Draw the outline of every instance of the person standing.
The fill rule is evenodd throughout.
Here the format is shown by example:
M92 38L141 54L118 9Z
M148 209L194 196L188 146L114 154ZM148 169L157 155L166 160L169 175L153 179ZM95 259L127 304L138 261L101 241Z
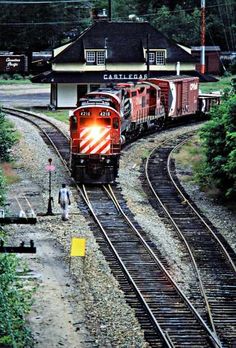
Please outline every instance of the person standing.
M58 200L58 204L60 204L62 211L62 220L65 221L69 219L69 205L71 204L70 197L70 193L67 187L66 188L66 184L62 184L62 186L60 190L59 191Z

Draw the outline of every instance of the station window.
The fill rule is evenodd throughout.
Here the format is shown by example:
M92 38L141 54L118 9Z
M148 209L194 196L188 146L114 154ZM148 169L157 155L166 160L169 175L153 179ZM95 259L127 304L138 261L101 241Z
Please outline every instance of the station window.
M149 64L154 65L165 65L166 61L166 54L165 50L159 50L157 51L150 51L149 54Z
M93 51L89 51L87 52L86 53L86 59L87 63L89 63L94 64L95 62L95 52Z
M149 55L149 64L155 64L156 56L155 57L155 52L150 52Z
M90 65L104 65L105 63L105 50L100 50L102 51L86 51L86 63Z
M165 51L157 51L156 54L156 64L161 65L165 65Z
M97 65L104 65L105 63L105 51L98 51L97 54Z
M90 87L90 92L95 91L98 89L99 89L100 85L98 84L91 84Z

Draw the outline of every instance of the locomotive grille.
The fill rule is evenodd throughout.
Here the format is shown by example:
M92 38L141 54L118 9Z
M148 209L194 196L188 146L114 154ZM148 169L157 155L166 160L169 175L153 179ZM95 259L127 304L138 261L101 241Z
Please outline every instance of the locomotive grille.
M110 132L111 128L109 127L86 127L80 131L80 153L85 154L110 154L111 141L110 136Z

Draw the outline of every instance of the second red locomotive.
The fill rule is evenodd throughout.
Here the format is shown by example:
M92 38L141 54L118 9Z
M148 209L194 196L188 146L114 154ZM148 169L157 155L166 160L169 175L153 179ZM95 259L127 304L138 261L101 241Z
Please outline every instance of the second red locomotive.
M182 116L197 114L198 108L198 100L199 80L195 77L188 77L172 76L174 77L153 78L138 82L137 84L129 83L117 84L113 86L102 88L88 94L79 100L79 105L70 118L71 160L71 167L72 175L78 183L91 183L96 184L113 183L117 177L119 165L120 152L122 143L138 136L143 132L151 128L156 129L161 128L167 119L175 119Z

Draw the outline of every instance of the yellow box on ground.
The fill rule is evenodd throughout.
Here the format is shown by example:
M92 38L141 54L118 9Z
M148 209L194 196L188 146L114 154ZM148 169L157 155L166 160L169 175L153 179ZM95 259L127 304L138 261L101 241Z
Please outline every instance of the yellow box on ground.
M85 253L86 239L82 238L74 237L72 238L71 247L71 252L70 256L85 256Z

